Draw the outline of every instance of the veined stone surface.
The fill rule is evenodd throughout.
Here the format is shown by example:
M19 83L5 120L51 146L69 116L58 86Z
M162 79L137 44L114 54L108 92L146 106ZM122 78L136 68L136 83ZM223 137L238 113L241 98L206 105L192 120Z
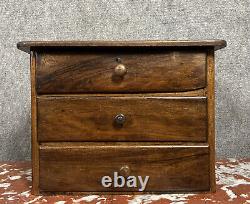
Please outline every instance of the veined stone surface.
M96 195L74 196L65 195L47 196L35 196L31 195L31 166L30 162L16 162L0 163L0 204L5 203L11 204L22 203L30 204L33 203L48 203L63 204L86 203L95 204L93 203L104 204L123 204L127 203L132 204L160 204L164 203L169 204L187 204L191 203L204 204L220 203L223 204L227 203L238 204L245 204L250 203L250 159L242 159L240 160L231 159L225 160L217 161L216 165L217 187L216 193L185 194L160 194L130 195Z

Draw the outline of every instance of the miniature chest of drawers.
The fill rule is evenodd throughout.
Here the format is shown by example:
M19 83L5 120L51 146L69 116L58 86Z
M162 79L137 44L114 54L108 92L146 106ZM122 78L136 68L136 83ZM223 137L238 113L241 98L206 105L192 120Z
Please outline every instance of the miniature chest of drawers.
M33 185L32 190L33 194L47 193L66 193L71 192L104 193L153 192L157 193L170 192L186 192L215 191L215 147L214 124L214 51L226 46L226 42L222 40L209 40L207 41L75 41L37 41L21 42L17 45L19 49L30 53L32 96L32 157Z

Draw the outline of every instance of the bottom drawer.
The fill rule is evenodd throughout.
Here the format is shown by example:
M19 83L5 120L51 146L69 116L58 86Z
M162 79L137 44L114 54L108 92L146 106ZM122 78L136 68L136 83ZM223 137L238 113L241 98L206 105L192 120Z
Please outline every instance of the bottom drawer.
M190 192L193 191L208 191L210 187L209 184L209 150L208 145L169 145L142 143L49 143L40 145L40 190L54 192L113 192L117 191L124 192L138 191L155 192L182 191Z

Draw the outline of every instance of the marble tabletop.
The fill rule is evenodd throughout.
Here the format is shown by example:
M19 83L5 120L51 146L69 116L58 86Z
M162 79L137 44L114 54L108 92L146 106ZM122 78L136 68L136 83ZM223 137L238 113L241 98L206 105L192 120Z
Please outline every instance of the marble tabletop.
M192 203L196 204L225 203L233 203L237 204L250 203L250 159L229 159L225 160L220 160L216 162L216 167L217 189L216 193L185 194L160 194L158 195L154 194L132 195L92 195L76 196L66 195L44 196L37 196L31 195L31 185L32 175L30 162L0 162L0 204L24 203L28 204L35 203L51 203L60 204L83 203L91 203L102 204L106 203L121 204L126 203L135 204L139 204L143 203L148 204L160 204L164 203L168 204L184 204Z

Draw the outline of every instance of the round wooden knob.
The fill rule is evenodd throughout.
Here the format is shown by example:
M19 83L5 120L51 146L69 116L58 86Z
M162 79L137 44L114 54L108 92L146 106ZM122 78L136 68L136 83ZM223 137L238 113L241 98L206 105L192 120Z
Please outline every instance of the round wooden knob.
M118 125L123 125L124 124L126 119L125 115L121 114L119 114L115 116L115 123Z
M127 71L126 67L122 64L118 64L115 68L114 70L114 74L117 76L122 77L127 73Z
M125 165L121 167L119 171L119 174L125 177L128 177L129 176L131 171L129 167L130 166Z

